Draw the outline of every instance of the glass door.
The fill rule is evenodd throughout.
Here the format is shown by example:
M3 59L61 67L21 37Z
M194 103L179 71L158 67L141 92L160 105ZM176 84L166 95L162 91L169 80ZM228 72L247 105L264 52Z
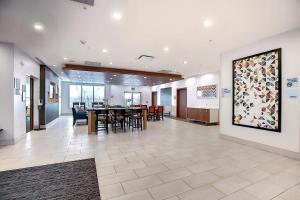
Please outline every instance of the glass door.
M125 105L128 107L132 105L137 105L141 104L141 93L139 92L126 92L124 93L125 99Z

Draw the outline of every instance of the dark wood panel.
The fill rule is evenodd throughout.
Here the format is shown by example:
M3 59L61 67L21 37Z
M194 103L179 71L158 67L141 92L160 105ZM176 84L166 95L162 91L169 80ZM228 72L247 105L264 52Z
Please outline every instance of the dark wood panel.
M210 123L210 111L209 109L197 108L189 108L191 107L187 108L187 118L191 120L204 122L206 123Z
M71 81L78 82L83 82L87 81L95 83L107 83L119 85L146 85L150 86L157 85L183 79L181 75L177 74L172 74L155 72L134 70L114 68L103 67L99 67L76 65L71 65L67 64L63 69L70 79Z
M151 105L153 106L157 106L157 92L152 92L152 100Z
M181 89L178 89L177 92L177 117L180 118L186 119L187 117L187 89L185 88Z

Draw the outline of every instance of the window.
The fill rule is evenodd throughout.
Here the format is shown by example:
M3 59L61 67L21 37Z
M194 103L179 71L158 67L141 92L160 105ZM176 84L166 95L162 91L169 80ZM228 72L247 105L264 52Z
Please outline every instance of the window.
M81 102L81 85L70 85L69 88L69 102L70 104L69 105L71 109L73 106L73 102Z
M102 102L104 100L105 96L105 87L103 86L94 86L94 102Z
M102 102L105 97L105 86L95 85L69 85L69 105L71 109L73 106L73 102L85 102L87 108L88 107L92 107L92 102Z
M85 102L87 108L88 107L92 107L93 97L93 86L87 85L83 85L82 88L82 102Z
M141 104L141 93L139 92L125 92L124 94L125 100L125 104L126 106L137 105Z

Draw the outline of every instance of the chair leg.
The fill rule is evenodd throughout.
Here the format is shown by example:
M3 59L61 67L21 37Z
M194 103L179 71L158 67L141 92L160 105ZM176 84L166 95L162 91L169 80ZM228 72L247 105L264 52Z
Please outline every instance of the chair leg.
M76 121L76 119L73 119L73 127L75 125Z

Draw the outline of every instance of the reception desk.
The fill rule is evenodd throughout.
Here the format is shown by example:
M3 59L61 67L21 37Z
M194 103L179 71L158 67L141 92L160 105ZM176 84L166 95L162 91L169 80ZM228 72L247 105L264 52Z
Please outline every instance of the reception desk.
M107 111L110 113L114 113L114 111L119 110L142 110L143 116L143 129L146 130L147 128L147 109L145 108L133 107L131 108L95 108L87 109L88 113L88 132L89 134L93 134L96 133L96 128L97 112L102 111Z

